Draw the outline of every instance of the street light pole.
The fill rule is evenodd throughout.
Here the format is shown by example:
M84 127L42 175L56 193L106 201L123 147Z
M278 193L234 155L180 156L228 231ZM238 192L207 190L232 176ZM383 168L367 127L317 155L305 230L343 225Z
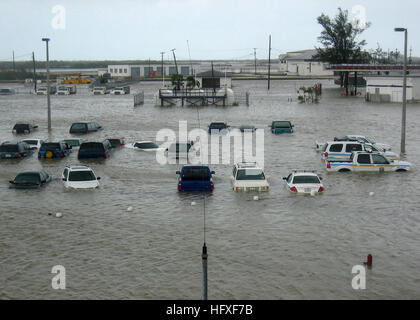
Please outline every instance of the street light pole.
M49 65L49 46L48 46L50 39L48 38L41 38L43 39L41 40L46 42L46 61L47 81L47 95L48 115L48 131L51 131L51 114L50 95L50 84Z
M407 29L405 28L395 28L394 31L399 32L403 32L405 33L404 42L404 57L403 78L403 87L402 116L401 147L401 154L405 154L406 130L406 98L407 76L407 42L408 38Z

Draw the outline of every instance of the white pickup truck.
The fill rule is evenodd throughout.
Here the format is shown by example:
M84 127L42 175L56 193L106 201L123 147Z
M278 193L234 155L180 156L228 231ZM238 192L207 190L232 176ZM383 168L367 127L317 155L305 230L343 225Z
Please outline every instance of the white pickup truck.
M391 171L412 171L413 169L412 165L408 162L403 161L391 160L387 158L381 153L377 152L355 151L357 152L353 152L349 160L327 160L326 163L327 171L332 172L339 172L362 171L380 172Z

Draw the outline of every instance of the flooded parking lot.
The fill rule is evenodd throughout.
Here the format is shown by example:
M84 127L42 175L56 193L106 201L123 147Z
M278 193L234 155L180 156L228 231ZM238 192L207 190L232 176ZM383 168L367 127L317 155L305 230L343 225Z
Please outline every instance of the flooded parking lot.
M420 299L420 205L418 200L420 157L420 105L409 104L407 110L407 160L415 166L411 173L377 173L327 174L319 155L313 148L315 140L324 141L347 134L363 134L392 145L394 152L400 149L401 104L368 104L360 97L343 98L331 81L323 80L323 94L319 104L298 104L295 92L301 85L312 85L317 81L272 81L269 94L266 81L233 81L234 91L250 91L251 104L228 107L199 107L199 120L196 107L158 107L153 105L153 96L160 86L158 82L141 83L130 88L132 92L145 91L145 105L133 107L133 96L91 96L86 88L80 87L76 96L52 96L52 134L48 136L46 98L23 93L0 97L0 141L15 140L10 130L17 121L33 121L41 127L29 137L57 140L70 137L68 131L72 122L93 120L101 124L105 130L90 134L88 138L124 137L126 142L155 139L157 130L168 128L178 132L178 120L188 120L188 129L205 128L213 121L227 121L233 128L248 123L265 130L264 163L272 189L254 201L255 193L241 194L232 192L230 177L233 163L213 165L215 190L206 200L206 214L209 280L208 299ZM0 160L0 299L201 299L201 249L203 242L203 194L178 194L176 171L179 165L160 165L153 154L125 148L105 160L77 161L77 150L62 160L39 160L35 154L24 160ZM282 178L293 169L315 169L324 178L325 194L316 197L291 195L284 187ZM90 191L65 190L60 175L67 164L88 163L101 178L101 188ZM40 190L9 190L8 181L24 170L42 168L53 175L53 181ZM351 285L353 266L362 264L368 254L373 254L373 269L366 272L366 290L354 290ZM272 120L292 120L296 131L290 135L272 135L268 127ZM51 289L51 267L62 264L66 269L66 290ZM62 212L62 219L48 214Z

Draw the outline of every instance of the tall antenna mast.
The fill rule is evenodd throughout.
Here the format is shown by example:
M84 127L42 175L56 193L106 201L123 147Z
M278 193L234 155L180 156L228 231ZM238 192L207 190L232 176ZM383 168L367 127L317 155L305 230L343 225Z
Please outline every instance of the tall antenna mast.
M175 62L176 74L178 75L177 61L176 60L175 51L176 49L175 48L171 50L173 52L174 62Z
M190 64L191 71L191 75L195 76L194 75L192 64L190 52L190 49L188 40L187 39L187 44L189 56Z
M270 75L271 59L271 35L269 35L269 55L268 72L268 90L270 90Z

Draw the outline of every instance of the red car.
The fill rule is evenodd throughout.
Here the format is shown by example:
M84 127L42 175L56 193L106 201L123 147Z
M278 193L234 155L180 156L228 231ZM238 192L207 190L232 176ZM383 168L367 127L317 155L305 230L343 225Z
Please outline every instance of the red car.
M108 140L111 144L113 149L114 148L120 149L125 145L125 141L124 138L108 138L104 140Z

